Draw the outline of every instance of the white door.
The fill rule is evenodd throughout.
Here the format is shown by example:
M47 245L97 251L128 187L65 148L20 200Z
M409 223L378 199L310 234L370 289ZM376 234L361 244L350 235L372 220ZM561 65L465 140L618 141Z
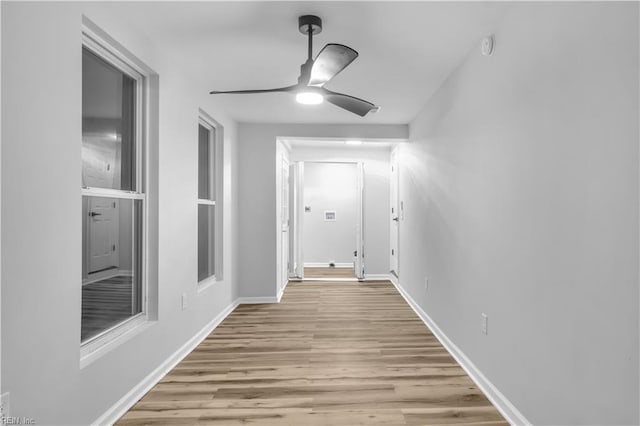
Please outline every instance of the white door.
M395 149L391 152L390 163L390 270L397 278L399 275L398 249L399 243L399 225L400 215L398 201L399 197L398 194L399 180L398 167L397 150Z
M304 279L303 240L302 232L303 228L304 196L304 162L297 162L291 166L290 174L291 178L291 184L290 191L291 195L290 202L290 255L289 259L290 267L290 275L299 279Z
M364 165L360 161L357 165L357 212L356 235L356 249L354 253L355 257L354 264L354 270L356 277L361 280L365 278L365 264L364 241L364 223L363 216L364 194Z
M282 173L281 214L282 223L281 228L281 245L282 249L281 268L281 276L280 289L284 288L289 278L289 244L290 240L289 235L290 230L289 209L289 164L287 160L283 158L282 165Z
M89 228L88 237L88 273L93 273L109 269L118 267L118 249L117 245L119 228L119 220L117 206L118 200L112 198L96 197L90 197L87 224Z
M90 137L86 135L83 139L82 152L81 150L83 164L82 171L82 185L87 187L102 188L120 188L120 180L119 175L116 171L117 157L116 150L113 144L106 145L102 137L98 136Z

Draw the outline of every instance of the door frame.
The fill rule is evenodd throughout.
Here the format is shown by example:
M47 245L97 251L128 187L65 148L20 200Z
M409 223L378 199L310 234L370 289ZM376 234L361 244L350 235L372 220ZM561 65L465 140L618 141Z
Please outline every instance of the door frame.
M290 246L289 255L289 278L304 280L304 255L301 235L303 231L304 217L302 213L304 210L304 162L294 162L290 167L290 201L289 205L290 209L289 215L290 219L290 223L289 242Z
M281 195L280 204L281 218L280 216L281 224L280 234L281 242L281 251L280 255L281 259L280 272L280 279L278 285L278 289L279 295L284 289L289 279L290 261L290 253L291 249L290 242L290 225L291 221L290 216L291 209L290 208L290 163L288 158L282 155L281 162L281 186L280 191Z
M390 230L389 235L390 239L389 246L389 254L390 258L389 263L391 274L399 278L400 244L400 222L403 218L400 200L399 170L398 147L394 147L391 151L390 156L390 187L389 200L390 204L389 209L390 217L389 221ZM395 239L392 231L395 226ZM395 249L395 253L391 250ZM393 261L395 256L395 263ZM395 197L393 196L395 191Z
M358 197L357 204L356 229L356 242L357 254L354 261L354 271L358 280L365 280L365 246L364 233L365 225L364 221L365 213L364 190L365 181L364 176L364 162L360 161L305 160L307 161L295 161L292 166L297 168L295 174L289 174L296 176L292 186L297 198L296 202L290 203L291 208L295 209L294 215L289 216L294 218L294 231L290 237L293 241L293 245L295 248L294 258L290 265L297 265L299 270L290 268L289 275L297 279L304 279L304 253L303 248L304 234L303 229L304 219L304 163L344 164L354 164L357 168L357 176L356 181Z
M356 183L357 199L356 239L356 248L354 264L354 270L357 280L365 280L365 235L364 230L365 226L364 215L365 198L364 187L364 163L360 161L356 163L357 171Z
M111 239L108 240L113 247L108 255L111 259L110 263L114 265L104 268L99 268L92 272L92 267L94 243L93 237L96 225L100 219L94 219L93 215L103 215L106 213L97 213L93 211L97 208L94 204L100 201L105 202L107 199L109 204L108 210L113 210L108 213L112 215L107 231L114 240L120 232L119 214L120 215L118 203L115 198L92 197L88 199L88 207L87 211L89 216L87 220L87 260L88 258L87 271L88 277L96 277L108 272L108 275L113 275L114 271L119 270L119 253L120 247L116 242Z

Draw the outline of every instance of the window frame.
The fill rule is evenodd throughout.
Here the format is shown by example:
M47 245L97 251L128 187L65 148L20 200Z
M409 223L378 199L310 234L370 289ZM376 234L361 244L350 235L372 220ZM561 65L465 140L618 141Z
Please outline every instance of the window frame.
M202 126L209 130L209 172L208 176L209 180L209 198L204 199L200 197L200 187L196 188L196 196L197 200L196 215L200 205L214 206L214 222L210 227L213 231L213 238L209 238L209 252L213 249L213 255L209 259L210 264L213 263L213 274L201 280L196 277L198 290L199 292L222 279L222 258L221 254L222 244L222 204L221 200L222 196L222 149L221 144L223 127L208 114L199 108L198 121L198 126ZM199 251L198 242L198 238L196 238L196 250ZM198 147L198 165L200 160L199 155L199 144ZM198 186L199 184L199 174L198 176Z
M134 136L135 152L135 166L134 191L103 188L88 187L81 184L81 198L88 197L100 197L126 199L134 201L139 200L141 205L140 242L139 240L140 252L138 257L141 264L132 269L140 271L140 278L141 312L136 314L84 341L80 341L80 353L81 367L85 366L106 350L110 345L134 329L149 322L148 291L149 266L148 259L149 230L148 183L149 159L147 155L149 141L147 128L149 121L147 115L149 107L149 73L128 57L126 50L113 41L101 36L86 25L82 25L82 47L125 74L135 80ZM83 236L86 231L82 229Z

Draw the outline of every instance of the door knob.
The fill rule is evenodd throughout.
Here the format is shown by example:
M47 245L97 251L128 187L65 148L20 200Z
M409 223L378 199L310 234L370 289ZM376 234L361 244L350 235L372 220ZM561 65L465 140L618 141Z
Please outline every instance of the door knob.
M90 211L89 216L94 217L94 216L98 216L102 215L101 213L91 212Z
M400 220L398 219L400 218L396 217L391 220L393 220L397 222Z

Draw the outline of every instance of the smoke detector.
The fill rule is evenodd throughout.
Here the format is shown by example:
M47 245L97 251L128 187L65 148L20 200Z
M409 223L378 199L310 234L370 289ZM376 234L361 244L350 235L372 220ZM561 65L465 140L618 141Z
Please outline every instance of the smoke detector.
M483 56L491 56L494 50L495 42L495 38L493 34L483 38L481 44L481 52Z

